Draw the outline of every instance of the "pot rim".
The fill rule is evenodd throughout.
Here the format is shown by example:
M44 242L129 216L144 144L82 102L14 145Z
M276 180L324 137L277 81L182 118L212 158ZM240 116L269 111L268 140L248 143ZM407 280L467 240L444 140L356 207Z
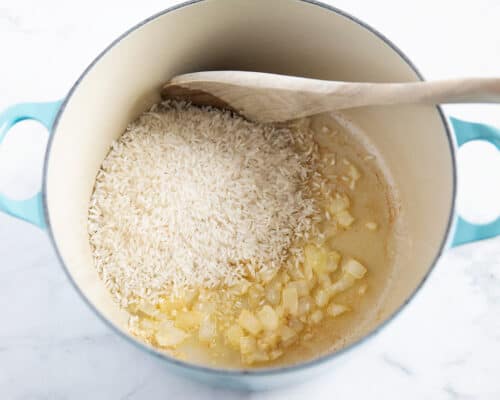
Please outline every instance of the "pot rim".
M450 208L446 230L436 255L425 275L417 286L391 315L374 329L362 337L337 351L303 362L288 366L253 369L234 369L214 368L183 361L170 356L128 335L109 320L93 305L80 288L71 275L59 251L51 225L47 202L47 182L48 162L60 118L64 112L67 104L79 86L81 82L106 53L130 34L152 21L172 11L200 3L206 0L189 0L165 9L147 18L128 29L113 41L92 60L72 86L63 101L54 120L45 155L42 180L43 211L47 224L47 232L63 270L74 288L83 300L103 322L121 337L138 348L156 357L184 370L191 370L223 377L236 377L247 376L254 377L279 375L317 367L348 353L355 348L373 338L398 316L406 306L416 295L427 280L447 246L455 221L455 204L457 189L456 144L448 121L439 105L435 106L443 124L448 141L451 157L453 175L452 180L452 192ZM408 65L421 81L425 80L421 73L405 54L398 47L382 34L361 20L335 7L317 0L298 0L298 1L320 7L348 19L376 36L397 53L402 60Z

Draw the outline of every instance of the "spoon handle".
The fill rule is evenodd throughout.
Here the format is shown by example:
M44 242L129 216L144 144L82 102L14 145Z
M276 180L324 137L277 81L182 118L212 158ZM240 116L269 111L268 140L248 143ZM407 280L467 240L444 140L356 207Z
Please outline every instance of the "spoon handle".
M500 78L462 78L437 81L411 82L409 83L344 83L345 89L352 93L356 93L356 96L351 96L352 103L350 106L404 104L414 103L423 104L466 103L500 103ZM339 87L337 82L333 88L332 95L336 97L339 95Z

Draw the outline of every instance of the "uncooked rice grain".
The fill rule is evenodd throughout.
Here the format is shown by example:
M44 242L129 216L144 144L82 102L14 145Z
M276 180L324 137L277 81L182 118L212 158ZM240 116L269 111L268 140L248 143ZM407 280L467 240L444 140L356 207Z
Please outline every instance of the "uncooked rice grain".
M182 102L163 102L153 107L128 126L126 132L114 142L98 173L90 204L88 228L96 267L107 287L124 306L138 297L156 303L160 296L199 286L210 288L233 285L242 279L263 272L273 272L279 269L291 254L301 258L301 249L294 247L303 239L309 237L318 210L309 189L317 157L317 147L309 130L253 123L229 112L211 108L198 108Z

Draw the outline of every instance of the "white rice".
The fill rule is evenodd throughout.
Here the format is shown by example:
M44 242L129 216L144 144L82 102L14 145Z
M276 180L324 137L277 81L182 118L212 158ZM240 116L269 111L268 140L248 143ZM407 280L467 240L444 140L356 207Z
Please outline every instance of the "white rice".
M231 286L243 278L262 272L273 272L281 267L291 253L300 257L301 250L293 247L311 231L317 210L308 187L317 157L317 147L309 130L258 124L249 122L228 112L209 108L200 109L184 103L165 102L155 106L130 125L122 136L114 143L97 176L89 210L89 234L96 267L108 288L123 305L138 297L157 303L159 297L171 292L198 286L208 287Z

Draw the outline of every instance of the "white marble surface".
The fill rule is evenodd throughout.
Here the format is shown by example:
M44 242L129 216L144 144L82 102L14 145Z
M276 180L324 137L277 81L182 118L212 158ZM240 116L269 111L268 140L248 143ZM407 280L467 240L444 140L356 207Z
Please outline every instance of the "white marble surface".
M500 238L452 249L442 259L426 285L401 316L334 375L327 375L298 387L260 394L239 393L213 389L172 376L158 361L136 349L111 332L79 298L62 273L45 233L24 223L0 214L0 399L97 399L224 398L294 399L313 394L316 399L500 399ZM173 3L157 0L134 2L117 1L71 2L60 0L1 0L0 8L0 109L17 101L46 100L61 98L91 59L114 38L133 24ZM500 69L500 4L497 0L453 1L424 0L419 2L338 0L335 5L363 19L387 35L409 55L427 78L441 78L462 75L498 75ZM459 207L465 215L483 221L498 214L500 201L500 157L491 147L478 145L460 153L461 188ZM17 127L0 148L0 191L21 198L35 192L40 178L41 160L46 134L33 123ZM452 115L500 125L500 106L457 106L446 108ZM21 150L32 162L20 163Z

